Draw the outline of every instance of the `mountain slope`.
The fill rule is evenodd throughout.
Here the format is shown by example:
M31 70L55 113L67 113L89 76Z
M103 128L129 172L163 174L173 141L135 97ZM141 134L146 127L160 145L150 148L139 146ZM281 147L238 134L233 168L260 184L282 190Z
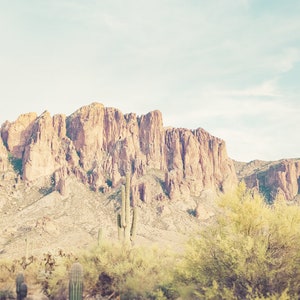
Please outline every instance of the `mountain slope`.
M300 159L283 159L278 161L263 161L255 160L248 163L234 162L238 178L244 180L248 188L255 188L265 195L266 199L272 202L278 194L282 196L287 200L296 200L299 198L300 190Z
M130 171L132 179L133 192L135 200L159 199L166 196L172 199L190 196L199 196L204 189L211 189L215 191L223 191L234 185L237 181L235 171L232 160L227 157L225 142L211 135L203 129L190 130L181 128L164 128L160 111L154 111L139 117L134 114L122 114L119 110L112 108L105 108L102 104L94 103L88 106L81 108L67 118L63 115L56 115L51 117L48 111L37 117L34 113L22 115L14 122L6 122L1 129L1 136L5 147L0 146L1 168L4 172L6 165L6 157L10 155L11 161L20 173L22 180L34 184L52 176L54 184L59 191L65 188L64 182L69 175L73 174L82 182L96 191L118 186L121 182L125 172ZM140 179L151 170L157 170L165 173L162 186L155 195L147 195L147 184Z
M129 171L131 175L131 202L140 209L136 243L155 243L179 249L184 241L202 225L209 221L214 212L214 194L228 190L238 182L232 160L227 156L225 142L202 129L190 130L182 128L163 128L161 112L154 111L142 116L132 114L124 114L115 108L105 108L102 104L94 103L76 111L71 116L57 115L51 117L48 111L39 116L34 113L23 114L15 122L5 122L1 128L0 153L0 173L1 179L0 197L0 256L19 257L25 255L26 248L25 239L30 242L29 250L34 256L50 251L56 251L60 248L69 251L96 243L98 228L102 229L106 239L117 239L116 213L120 210L120 188L124 181L124 174Z

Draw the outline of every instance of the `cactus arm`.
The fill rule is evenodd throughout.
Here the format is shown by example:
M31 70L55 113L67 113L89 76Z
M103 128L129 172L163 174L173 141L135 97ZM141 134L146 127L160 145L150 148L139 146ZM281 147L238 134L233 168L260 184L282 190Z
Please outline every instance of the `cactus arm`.
M134 242L136 237L136 229L137 225L138 211L137 207L134 207L133 210L132 225L131 224L130 238L132 242Z
M119 240L123 240L124 236L124 233L121 222L121 215L120 212L117 216L117 222L118 234L118 238Z

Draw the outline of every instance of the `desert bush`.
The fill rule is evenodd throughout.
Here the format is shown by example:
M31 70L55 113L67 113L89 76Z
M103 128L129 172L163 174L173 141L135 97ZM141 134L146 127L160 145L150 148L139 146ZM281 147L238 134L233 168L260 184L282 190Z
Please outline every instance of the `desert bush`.
M0 300L6 300L15 299L13 292L10 290L4 289L6 290L0 290Z
M23 265L22 260L8 261L0 260L0 291L14 291L16 274L21 270L25 275L29 287L33 284L40 284L49 299L68 299L69 272L72 264L77 261L84 267L84 295L86 299L116 298L125 299L148 299L152 300L181 299L300 299L300 206L290 204L278 198L272 205L266 203L262 196L246 189L245 184L240 184L236 190L223 196L218 202L218 209L214 221L202 228L188 243L184 253L176 255L171 251L162 248L131 246L127 243L113 243L102 240L98 246L75 255L61 252L55 254L47 253L41 258L35 259L28 265Z
M39 260L35 257L32 257L29 264L24 264L24 256L20 259L16 259L12 260L6 259L0 259L0 299L15 299L16 295L16 278L18 274L23 273L25 277L25 282L29 290L32 286L40 284L39 276L43 270L44 266L43 265L43 261Z
M120 295L122 299L175 299L174 292L171 287L175 256L171 251L150 247L133 247L119 243L114 243L102 242L100 246L78 254L77 259L83 267L84 271L84 295L91 297L98 295L107 296L116 296ZM56 266L51 275L47 277L46 294L52 299L64 299L67 294L68 286L68 273L73 259L61 258L56 261Z
M103 241L101 245L75 255L63 253L47 253L42 256L33 260L33 262L24 269L22 263L22 259L11 261L0 260L0 290L5 291L15 291L15 281L16 275L20 272L24 273L29 291L31 286L36 285L40 285L43 292L49 299L68 299L68 293L69 273L72 264L77 261L82 264L84 272L84 297L98 297L102 296L107 297L114 295L116 298L119 294L122 299L176 299L176 292L172 285L172 275L176 257L172 252L167 250L153 247L132 247L128 245L120 243L110 243Z
M219 211L214 224L202 230L199 237L193 239L189 242L182 262L178 268L176 278L182 290L190 290L185 299L257 299L285 299L283 295L287 295L292 299L298 299L300 294L300 210L299 206L289 206L283 201L276 201L273 206L268 205L259 194L248 191L244 184L240 184L235 191L222 197L219 203Z
M116 294L120 294L122 299L132 299L137 298L144 299L155 290L161 286L170 284L172 280L172 274L175 258L174 254L169 251L151 247L131 247L120 243L112 244L107 243L103 245L100 249L95 249L91 252L85 254L81 259L87 273L84 275L90 278L86 281L92 283L91 287L85 287L93 293L98 293L97 288L97 281L93 283L93 279L98 281L99 274L105 272L111 279L111 291Z

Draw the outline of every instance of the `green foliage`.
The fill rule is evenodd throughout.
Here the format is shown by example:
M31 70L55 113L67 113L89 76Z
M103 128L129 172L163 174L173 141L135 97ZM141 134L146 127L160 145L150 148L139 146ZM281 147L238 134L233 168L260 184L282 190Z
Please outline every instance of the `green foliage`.
M8 290L8 289L4 290L0 290L0 300L6 300L15 299L15 298L12 291Z
M68 299L69 272L74 261L79 261L85 271L83 277L84 287L84 296L99 299L118 299L177 299L282 299L300 299L300 206L290 205L278 196L273 205L267 204L261 195L248 191L242 182L233 193L225 194L220 200L215 221L207 225L192 239L188 243L184 253L176 254L166 250L149 247L133 247L126 243L109 243L102 238L100 244L85 252L74 255L66 254L60 251L58 255L45 254L43 259L33 260L31 264L26 266L26 281L29 287L32 283L40 283L49 299ZM18 269L23 266L21 260L12 262L0 260L0 290L4 291L14 284ZM121 225L121 214L117 222Z
M12 165L15 172L20 175L22 174L22 159L17 158L11 155L13 154L9 153L8 155L8 159L9 161Z
M147 296L160 287L169 285L172 280L172 267L174 264L175 256L166 250L162 250L154 248L130 247L125 245L104 243L101 247L100 251L91 251L83 255L81 261L84 266L86 271L85 282L91 286L85 287L90 290L94 290L94 295L99 292L95 289L98 283L94 281L99 277L99 271L103 272L112 279L110 288L113 293L121 295L121 299L135 299L138 297L145 297L143 299L147 299Z
M112 187L112 180L110 179L108 179L104 182L106 183L108 187Z
M81 264L77 262L73 264L70 271L69 286L69 299L72 300L82 300L83 298L83 268Z
M54 287L53 282L57 282L53 275L55 269L55 275L66 282L65 286L67 287L68 281L68 270L70 269L71 261L76 259L72 256L64 254L66 253L61 253L58 255L53 255L48 253L40 257L29 257L30 263L24 264L25 257L12 260L0 258L0 291L11 291L15 285L15 290L17 290L17 282L22 282L22 275L18 276L20 270L26 270L26 283L29 288L34 285L39 284L44 293L51 299L67 299L67 293L62 295L59 290L61 286ZM51 294L59 295L56 297L51 298Z
M53 174L49 179L48 184L44 186L39 188L39 193L43 195L44 196L46 196L51 193L55 190L55 179Z
M119 243L110 243L103 241L101 245L80 254L77 257L84 269L84 293L95 297L103 294L103 296L116 296L120 295L122 299L165 299L163 298L155 298L152 293L163 293L166 298L168 295L174 295L172 288L172 273L174 266L176 257L170 252L165 249L134 247L127 246ZM68 285L66 278L67 271L70 267L71 261L68 257L62 257L56 260L56 264L47 281L47 295L52 299L64 299ZM166 299L177 299L171 296Z
M191 295L196 295L200 299L261 299L280 296L287 292L290 297L296 299L300 294L300 254L299 250L300 242L300 208L296 206L289 206L283 201L277 202L272 206L267 205L262 197L247 190L244 184L240 184L236 190L230 194L225 195L219 202L220 210L215 223L201 231L201 236L190 241L187 248L184 259L178 270L177 279L179 283L186 287L192 287Z

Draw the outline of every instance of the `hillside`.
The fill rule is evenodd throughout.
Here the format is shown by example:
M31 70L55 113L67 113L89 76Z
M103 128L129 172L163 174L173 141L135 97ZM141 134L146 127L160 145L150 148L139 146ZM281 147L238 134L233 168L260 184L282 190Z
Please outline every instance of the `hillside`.
M281 195L287 200L299 200L300 188L300 159L283 159L276 161L262 161L256 160L246 163L234 161L235 167L239 180L244 180L248 188L256 189L264 195L270 202L274 201L277 195Z
M71 250L77 248L83 248L96 242L99 228L103 229L104 237L108 239L117 239L116 217L120 207L120 190L126 171L131 173L131 203L140 209L136 244L155 243L180 249L183 241L202 224L208 223L214 212L214 204L215 195L235 185L237 180L232 160L227 156L225 142L202 129L193 130L162 127L162 115L157 111L139 117L134 114L123 115L118 109L106 108L101 104L94 103L78 110L70 116L56 115L52 117L45 111L40 117L33 113L21 115L16 121L4 123L1 128L0 155L1 194L0 210L0 252L2 256L13 257L25 255L26 247L25 239L29 240L29 252L36 255L61 248Z
M4 123L1 128L0 153L0 174L1 178L0 195L0 256L5 257L19 257L26 254L26 240L29 240L29 254L40 255L48 251L57 252L59 248L70 251L80 248L84 248L97 242L98 229L102 230L105 239L117 240L117 214L120 210L121 186L125 181L125 173L130 172L131 188L131 205L139 208L139 214L136 244L155 244L168 246L179 250L185 240L200 227L210 223L215 211L215 200L217 195L229 190L237 184L238 180L244 179L248 187L258 189L272 202L279 192L288 200L299 198L300 174L300 161L296 159L273 162L255 161L247 163L233 161L227 156L225 142L202 129L191 130L182 128L164 128L161 113L156 110L140 117L133 113L125 114L114 108L107 108L97 102L79 109L70 116L56 115L52 117L46 112L39 116L34 113L28 113L20 116L16 121Z

